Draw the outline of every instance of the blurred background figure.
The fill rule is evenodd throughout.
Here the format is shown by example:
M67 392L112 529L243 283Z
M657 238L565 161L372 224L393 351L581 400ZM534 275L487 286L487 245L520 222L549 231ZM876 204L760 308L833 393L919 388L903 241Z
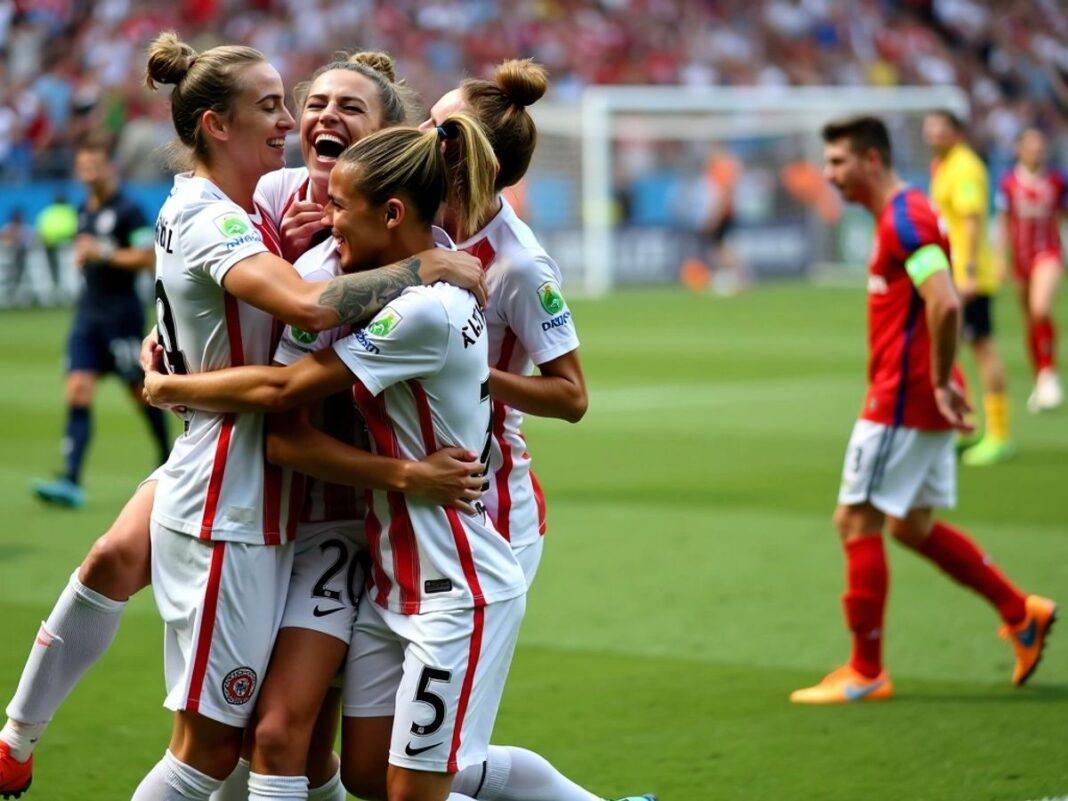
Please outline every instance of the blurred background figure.
M1068 183L1060 171L1047 167L1047 144L1045 134L1037 128L1029 128L1020 135L1017 150L1017 164L1000 180L997 203L1000 215L1001 241L1018 286L1024 321L1027 351L1035 377L1035 383L1027 405L1032 413L1055 409L1063 403L1063 392L1056 370L1056 330L1053 318L1053 305L1063 269L1063 253L1059 227L1068 203Z
M63 297L63 258L66 248L73 243L78 227L78 211L66 198L64 194L57 194L49 205L42 209L36 219L37 236L42 246L51 280L50 290L52 303Z
M36 481L32 487L38 498L48 503L76 509L84 504L85 494L81 484L82 467L91 435L90 409L99 376L113 373L126 384L133 399L143 411L157 449L159 463L165 462L171 448L163 412L143 404L141 396L143 377L139 364L139 350L145 327L144 310L135 285L137 271L154 268L153 233L143 212L121 191L105 145L87 141L75 153L75 172L88 194L78 210L74 260L84 279L76 303L74 320L67 347L67 375L65 389L67 419L62 446L66 469L54 481Z
M20 305L20 300L26 296L23 287L29 255L36 239L33 229L27 225L21 208L14 208L9 219L0 231L0 240L4 247L6 257L3 266L3 289L4 305Z
M963 338L969 344L978 368L983 395L985 431L977 440L963 440L962 463L974 466L992 465L1011 458L1015 451L1010 434L1006 371L997 348L994 332L993 308L1000 282L994 262L988 234L988 219L990 208L990 185L987 168L967 142L963 122L952 112L942 110L928 114L923 123L923 135L934 156L930 196L947 227L952 255L954 281L963 301Z

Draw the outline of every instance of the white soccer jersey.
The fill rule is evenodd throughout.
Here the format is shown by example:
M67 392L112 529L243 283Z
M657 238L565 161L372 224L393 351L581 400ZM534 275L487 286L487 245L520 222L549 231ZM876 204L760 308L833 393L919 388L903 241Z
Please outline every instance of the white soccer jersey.
M269 365L274 345L274 320L269 314L237 300L223 289L222 282L228 270L241 260L278 247L276 233L258 211L250 216L207 179L185 175L176 176L173 190L161 209L156 225L156 288L157 326L167 368L174 373L199 372L246 364ZM265 463L263 415L256 414L220 414L191 410L185 414L186 427L161 472L152 515L155 521L174 530L205 539L272 545L291 540L297 513L290 495L298 490L290 473Z
M280 227L284 214L297 199L310 200L310 182L307 167L284 168L270 172L260 178L255 191L254 198L256 204L266 215L276 228Z
M543 364L577 349L579 344L574 322L560 289L561 271L540 245L531 230L518 216L503 197L501 210L487 226L457 247L479 258L485 270L490 295L486 315L489 331L489 365L520 376L531 374L536 364ZM498 401L492 401L492 444L489 462L491 481L483 500L499 532L518 550L533 543L545 532L545 503L543 493L531 466L531 459L521 432L523 413Z
M488 355L485 319L472 293L442 283L409 288L387 306L366 327L335 343L334 350L356 376L355 394L369 430L375 452L397 458L420 459L444 446L456 446L484 454L489 434ZM381 607L403 614L478 607L522 594L526 589L525 578L509 546L483 511L469 515L402 495L375 491L365 523L372 558L373 598Z
M333 523L340 521L362 521L365 513L364 493L353 487L331 484L305 476L305 499L300 518L302 534L308 527L304 524ZM313 420L317 428L342 441L364 449L369 449L363 421L356 411L350 391L326 398L319 406ZM289 365L306 355L331 346L350 332L349 326L341 326L315 334L292 326L285 326L274 356L276 362ZM293 266L308 281L329 280L342 273L334 238L330 238L306 252Z

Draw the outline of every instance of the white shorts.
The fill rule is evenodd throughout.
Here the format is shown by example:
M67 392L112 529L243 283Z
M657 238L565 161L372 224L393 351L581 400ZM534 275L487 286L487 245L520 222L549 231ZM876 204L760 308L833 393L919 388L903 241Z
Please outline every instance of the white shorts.
M231 726L244 727L251 716L262 679L270 657L284 606L293 556L293 544L270 546L204 541L151 522L152 588L165 627L164 659L167 694L165 708L193 712Z
M513 553L525 576L528 590L532 587L540 562L543 553L544 543L544 536L539 536L535 541L518 549L514 549Z
M389 764L420 771L453 773L484 761L525 609L525 594L476 609L403 615L380 608L366 594L362 601L346 666L343 709L346 717L394 716Z
M355 535L359 522L348 521L332 525L319 524L312 531L298 530L293 566L285 608L280 628L296 627L317 631L349 643L366 577L365 567L366 551L358 543Z
M956 503L956 475L955 434L951 431L931 431L902 427L894 427L859 419L854 427L847 449L838 503L850 505L868 502L882 512L893 517L902 518L913 508L952 508Z

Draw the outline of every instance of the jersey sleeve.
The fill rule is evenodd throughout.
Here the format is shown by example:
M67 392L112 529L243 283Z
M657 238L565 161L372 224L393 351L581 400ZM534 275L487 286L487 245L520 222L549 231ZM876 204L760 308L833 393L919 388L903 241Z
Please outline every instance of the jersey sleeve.
M920 196L899 195L895 200L892 219L893 235L899 247L904 268L913 284L918 287L934 273L944 269L950 269L949 259L945 249L937 215L929 202Z
M274 361L284 365L289 365L306 355L332 346L347 330L346 325L316 333L305 331L296 326L285 325L274 355ZM302 277L309 281L330 280L334 275L327 270L321 268L302 273Z
M450 333L450 324L444 306L427 289L406 291L380 311L367 326L336 342L333 347L338 356L373 395L377 395L391 385L437 372L444 365Z
M532 256L519 262L510 263L501 284L497 311L516 335L534 363L540 365L557 358L578 348L579 342L572 314L560 289L560 277L558 269L547 257Z
M233 265L246 258L268 251L260 233L249 218L247 213L234 203L223 201L214 201L187 208L179 220L179 241L188 271L202 273L221 286L225 275Z

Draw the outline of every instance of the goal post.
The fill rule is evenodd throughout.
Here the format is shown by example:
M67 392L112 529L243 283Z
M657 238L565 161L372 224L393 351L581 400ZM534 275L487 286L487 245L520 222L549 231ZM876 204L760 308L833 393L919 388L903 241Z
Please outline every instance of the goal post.
M739 208L739 246L752 254L757 274L810 274L815 264L836 261L835 236L826 224L822 230L814 219L815 211L787 196L777 179L788 162L804 162L819 169L821 127L832 118L864 113L876 114L887 120L895 147L895 166L913 180L925 176L928 159L919 131L925 113L943 107L967 119L968 96L958 87L738 87L619 86L586 88L576 101L538 104L532 108L539 131L539 144L526 185L526 198L533 224L561 266L569 286L591 296L602 296L621 284L666 282L678 276L678 261L698 247L696 209L708 201L699 185L703 158L712 147L724 146L744 154L744 171L752 177L738 186L735 203Z

